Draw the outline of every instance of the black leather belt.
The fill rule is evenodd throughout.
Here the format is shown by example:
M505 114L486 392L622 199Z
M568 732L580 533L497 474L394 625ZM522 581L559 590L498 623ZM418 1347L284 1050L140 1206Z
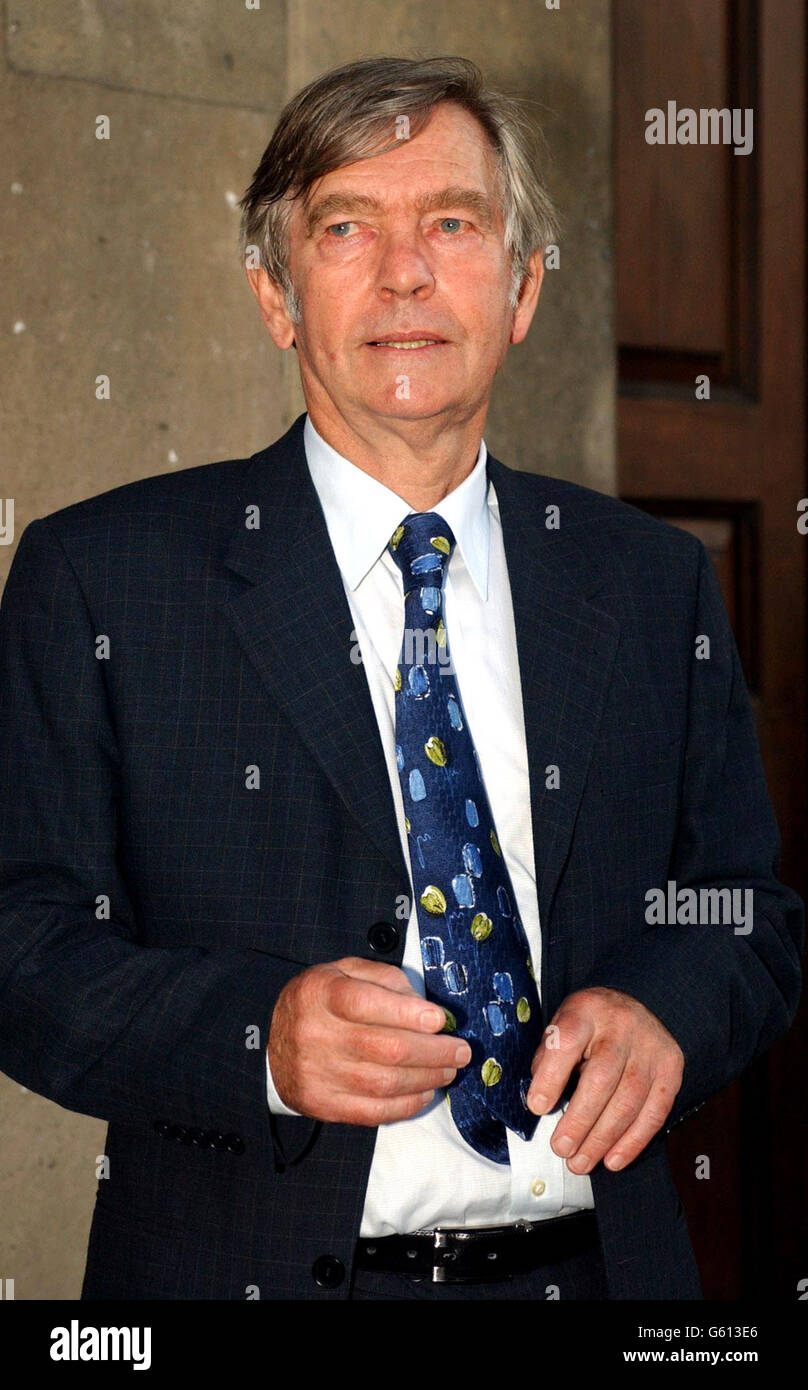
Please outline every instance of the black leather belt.
M559 1261L597 1246L599 1242L597 1221L593 1210L567 1216L503 1226L466 1229L444 1229L378 1238L360 1238L356 1246L355 1267L362 1269L399 1273L419 1278L429 1277L433 1282L464 1283L499 1281Z

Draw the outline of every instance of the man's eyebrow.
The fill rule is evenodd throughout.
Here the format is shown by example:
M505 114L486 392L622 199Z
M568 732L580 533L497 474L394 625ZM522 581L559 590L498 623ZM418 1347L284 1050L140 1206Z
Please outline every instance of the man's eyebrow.
M491 199L481 190L452 185L423 194L415 199L416 212L423 213L451 206L473 210L480 221L489 231L495 226L495 207ZM378 213L384 211L384 205L378 199L371 195L349 190L343 192L335 190L314 203L306 214L305 227L306 235L310 235L317 225L326 218L338 212L357 212Z

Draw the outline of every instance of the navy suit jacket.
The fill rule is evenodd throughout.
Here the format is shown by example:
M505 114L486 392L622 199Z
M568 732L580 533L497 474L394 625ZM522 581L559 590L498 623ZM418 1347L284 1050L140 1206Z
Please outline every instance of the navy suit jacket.
M269 1115L264 1053L274 1002L287 980L312 964L354 955L401 963L405 923L395 913L409 886L381 744L363 668L352 660L352 619L304 453L302 415L278 442L252 456L136 481L30 522L20 539L0 612L0 1065L14 1080L68 1108L108 1120L108 1175L99 1179L83 1292L84 1298L345 1298L376 1134L372 1128ZM778 841L742 673L712 565L698 540L615 499L569 483L510 469L490 455L486 464L499 499L513 601L525 714L547 1019L570 991L597 984L625 991L648 1005L681 1044L687 1064L667 1130L731 1080L789 1027L799 997L802 902L777 880ZM611 1298L700 1298L698 1272L660 1133L624 1171L591 1174ZM718 924L648 924L645 893L666 884L754 888L754 927L748 935ZM709 660L695 660L696 636L710 637ZM559 528L548 527L547 506L560 507Z

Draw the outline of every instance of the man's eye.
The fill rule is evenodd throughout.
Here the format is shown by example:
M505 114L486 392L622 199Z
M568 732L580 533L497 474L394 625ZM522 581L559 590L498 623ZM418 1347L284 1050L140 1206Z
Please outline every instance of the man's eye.
M350 221L346 221L329 225L326 229L326 233L332 233L335 239L345 239L344 230L357 225ZM466 224L464 220L453 216L449 216L440 220L439 224L442 228L447 222L454 225L449 230L449 234L456 235Z

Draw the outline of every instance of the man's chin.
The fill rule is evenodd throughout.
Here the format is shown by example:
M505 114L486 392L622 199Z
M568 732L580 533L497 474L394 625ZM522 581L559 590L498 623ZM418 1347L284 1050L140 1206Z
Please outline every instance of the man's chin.
M363 410L380 418L414 422L452 415L461 410L462 401L457 397L426 390L421 390L408 398L399 399L393 392L372 392L358 402Z

